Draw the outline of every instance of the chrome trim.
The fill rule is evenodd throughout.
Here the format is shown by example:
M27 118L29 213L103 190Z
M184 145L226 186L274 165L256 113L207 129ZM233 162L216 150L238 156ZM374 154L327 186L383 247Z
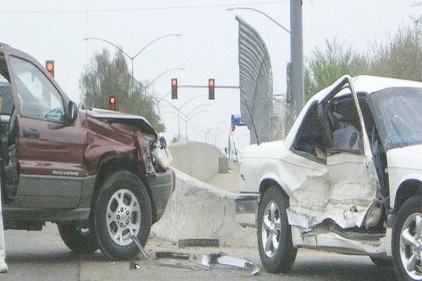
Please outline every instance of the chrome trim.
M257 223L256 221L258 210L258 205L260 194L258 193L240 193L235 199L235 209L236 219L237 223L243 227L257 227Z

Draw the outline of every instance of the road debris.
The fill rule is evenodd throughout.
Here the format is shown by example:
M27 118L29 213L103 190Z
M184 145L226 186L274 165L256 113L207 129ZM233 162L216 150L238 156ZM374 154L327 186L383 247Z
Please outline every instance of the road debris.
M130 270L136 270L140 269L140 266L132 260L130 260L129 267Z
M254 265L251 261L244 259L237 258L228 256L224 253L220 252L222 253L216 253L205 255L203 255L202 260L202 265L206 266L206 267L210 268L215 265L220 265L238 268L247 270L251 275L255 275L259 273L260 269L259 267Z
M189 254L185 253L181 253L166 251L162 251L164 252L156 252L155 255L157 259L161 258L165 258L180 259L189 260L190 257Z
M200 264L196 264L188 263L190 264L183 263L185 264L177 263L178 264L170 263L164 263L160 262L153 258L146 252L136 236L132 235L131 237L133 241L137 246L140 250L144 257L155 264L155 265L160 266L175 268L185 269L189 269L193 271L198 270L209 270L209 268L201 265ZM139 264L138 266L135 262L132 266L133 261L131 261L130 264L130 269L139 269Z
M180 239L178 243L178 247L180 248L189 247L219 247L219 239Z

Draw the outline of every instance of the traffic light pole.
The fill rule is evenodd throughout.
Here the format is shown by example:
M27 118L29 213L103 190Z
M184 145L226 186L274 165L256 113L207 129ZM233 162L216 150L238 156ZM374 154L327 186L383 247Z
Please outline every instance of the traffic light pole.
M207 88L210 86L196 85L179 85L178 88ZM214 88L218 88L231 89L238 89L241 87L237 86L214 86Z
M199 85L177 85L177 78L176 80L175 78L171 80L172 90L172 99L177 99L177 89L180 88L208 88L209 90L208 100L214 100L215 98L215 88L226 89L237 89L241 88L239 86L223 85L216 86L215 84L215 80L210 78L207 86Z

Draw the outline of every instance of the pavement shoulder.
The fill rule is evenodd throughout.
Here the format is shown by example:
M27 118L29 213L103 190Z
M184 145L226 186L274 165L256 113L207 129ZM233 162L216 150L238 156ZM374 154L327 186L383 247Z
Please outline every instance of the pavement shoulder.
M241 163L230 160L229 163L229 168L228 173L219 173L213 176L207 183L214 186L226 191L228 191L234 193L239 193L239 178L240 164Z

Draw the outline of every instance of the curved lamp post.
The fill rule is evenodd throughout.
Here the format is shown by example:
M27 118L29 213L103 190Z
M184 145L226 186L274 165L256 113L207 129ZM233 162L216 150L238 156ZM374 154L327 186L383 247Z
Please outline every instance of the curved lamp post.
M149 84L144 87L145 93L147 93L147 88L151 86L155 81L165 74L166 74L169 72L177 70L185 70L185 68L171 68L173 69L168 69L165 71L164 71L155 77ZM160 114L160 103L165 97L171 93L171 90L161 97L157 98L153 96L151 96L153 100L155 100L157 104L157 111L158 117Z
M173 36L180 37L181 35L182 34L174 33L169 33L171 34L166 34L158 37L154 39L147 44L139 51L133 56L124 51L121 47L114 43L108 40L98 37L89 37L83 38L84 41L93 40L101 41L109 44L113 46L119 50L126 56L131 60L131 67L132 93L133 91L134 82L133 65L134 59L140 55L144 50L157 41L167 37Z
M167 103L167 105L171 106L173 108L177 111L178 119L178 137L180 137L180 114L182 109L189 103L194 100L200 98L205 97L207 96L201 95L199 96L195 96L190 99L183 104L182 106L178 107L177 107L170 102L164 99L161 99L161 101L163 101ZM210 105L208 104L202 104L198 106L197 105L196 109L200 107L206 105Z
M181 111L177 113L170 111L166 111L166 113L168 113L176 115L182 119L184 122L185 120L185 137L187 141L188 139L188 131L187 129L188 121L192 120L194 117L200 114L204 113L209 112L209 111L205 109L195 112L193 112L199 108L199 107L207 105L207 106L211 104L202 104L187 114L185 114L182 112ZM178 115L181 114L182 114L182 116Z
M245 7L234 7L230 8L227 8L227 11L242 10L251 10L259 13L263 15L269 19L284 30L290 34L290 30L289 30L278 22L271 17L265 13L259 10L253 8Z
M149 84L143 87L146 89L149 87L157 80L162 76L170 72L178 70L182 70L182 71L186 69L184 68L170 68L172 69L168 69L164 71L158 75L153 79L152 80Z

